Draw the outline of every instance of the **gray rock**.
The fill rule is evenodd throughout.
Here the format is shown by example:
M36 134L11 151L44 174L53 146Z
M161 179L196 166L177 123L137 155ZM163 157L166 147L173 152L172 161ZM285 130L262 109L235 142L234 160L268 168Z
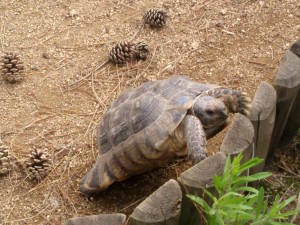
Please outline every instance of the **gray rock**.
M114 213L116 214L109 214L95 215L82 217L78 217L72 218L68 220L63 224L66 225L124 225L126 220L126 215L118 213Z

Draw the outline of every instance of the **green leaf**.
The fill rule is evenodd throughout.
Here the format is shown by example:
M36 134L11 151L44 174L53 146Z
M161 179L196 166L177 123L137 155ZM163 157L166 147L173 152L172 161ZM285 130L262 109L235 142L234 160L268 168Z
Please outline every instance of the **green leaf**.
M288 212L275 214L277 215L273 218L276 219L274 218L279 219L287 219L287 217L288 217L295 214L297 212L295 211L290 211Z
M268 177L272 175L271 173L267 172L259 172L261 173L257 173L250 176L242 176L236 179L231 183L235 184L239 184L238 185L245 183L254 181L267 178Z
M221 209L218 209L216 212L217 215L221 215L227 217L228 216L228 212Z
M233 196L243 197L243 195L235 192L229 192L225 194L219 198L219 202L220 201L225 198L227 198Z
M225 204L239 204L247 202L247 199L242 195L243 196L238 196L230 195L222 199L219 199L219 202L222 207Z
M216 197L211 193L207 190L205 189L203 189L203 192L211 199L215 202L216 201Z
M186 196L192 200L194 202L203 207L206 213L207 213L211 210L210 206L206 203L206 201L199 197L192 195L187 194Z
M263 204L263 209L262 213L266 213L268 209L268 200L265 200Z
M213 225L225 225L225 224L222 218L218 217L216 217L215 223L210 224Z
M261 159L256 157L254 158L253 158L249 160L242 165L240 166L239 170L239 174L240 174L245 171L258 165L263 162L263 159Z
M254 188L245 186L243 187L236 188L236 191L246 191L251 192L257 194L258 192L258 190Z
M260 215L263 208L264 194L264 189L265 188L261 187L258 192L257 200L256 209L256 218Z
M230 210L230 214L236 215L234 217L234 218L241 219L245 220L245 219L249 220L252 219L250 220L254 219L254 216L251 214L241 210L236 210L232 209L234 210Z
M280 199L278 195L275 198L275 199L272 206L271 207L268 212L268 213L272 219L273 218L274 218L281 209L282 205L282 202L281 204L279 203Z
M233 174L237 174L237 170L238 172L241 164L241 161L243 157L242 153L241 151L238 155L233 158L232 165L232 170Z
M284 201L283 200L283 204L282 208L288 205L293 201L294 201L294 198L295 200L297 196L293 195L295 196L293 196L289 198Z
M216 215L211 215L209 219L209 225L216 225L217 224L216 219L217 218Z
M215 187L219 193L220 193L222 189L224 189L223 185L222 184L222 180L220 176L214 176L213 178Z
M258 193L254 194L249 194L245 196L246 200L247 198L249 202L250 200L253 201L251 200L257 201L257 199Z
M226 159L225 168L224 166L224 171L223 175L228 174L230 172L231 168L231 160L229 155Z
M280 222L270 222L271 225L296 225L292 223Z
M236 209L250 210L254 209L250 206L249 206L241 204L225 204L221 206L225 207L223 208Z
M258 194L253 194L251 198L249 197L248 201L247 202L248 205L252 206L256 206L257 204L257 200Z
M271 176L273 174L269 172L260 172L255 174L254 174L249 177L254 178L257 180L264 179Z

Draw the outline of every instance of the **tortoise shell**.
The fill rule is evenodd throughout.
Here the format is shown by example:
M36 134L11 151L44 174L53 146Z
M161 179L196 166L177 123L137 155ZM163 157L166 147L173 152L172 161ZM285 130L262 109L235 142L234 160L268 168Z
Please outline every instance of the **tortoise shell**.
M131 176L142 173L163 165L175 157L187 155L189 151L193 163L197 163L206 155L205 151L206 135L217 132L221 125L225 123L228 116L227 112L238 112L248 115L250 108L250 100L245 93L231 89L224 88L211 84L200 84L182 76L173 76L168 79L148 82L119 96L112 104L103 116L101 123L97 129L97 140L100 156L93 167L80 181L80 189L83 193L90 194L105 190L108 186L117 181L121 181Z
M206 84L200 84L182 76L172 76L171 78L163 80L153 81L147 82L136 88L128 91L119 96L111 105L103 116L102 121L97 130L97 144L101 155L115 147L125 142L130 138L137 141L145 140L142 144L149 145L149 149L157 149L160 143L164 142L172 132L176 129L187 113L189 109L193 104L196 97L204 91L217 87L216 85Z

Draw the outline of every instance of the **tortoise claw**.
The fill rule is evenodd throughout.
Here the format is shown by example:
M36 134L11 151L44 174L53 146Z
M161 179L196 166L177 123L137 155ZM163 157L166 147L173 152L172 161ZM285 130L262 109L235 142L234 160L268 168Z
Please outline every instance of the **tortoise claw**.
M249 116L251 109L251 100L247 95L247 94L248 93L242 92L240 96L238 98L238 102L237 109L236 111L246 116Z

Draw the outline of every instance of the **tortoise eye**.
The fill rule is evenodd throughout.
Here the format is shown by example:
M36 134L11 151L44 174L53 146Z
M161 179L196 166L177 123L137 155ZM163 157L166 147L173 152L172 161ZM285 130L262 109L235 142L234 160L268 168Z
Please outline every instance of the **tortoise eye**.
M213 110L206 110L206 113L211 116L214 114Z

